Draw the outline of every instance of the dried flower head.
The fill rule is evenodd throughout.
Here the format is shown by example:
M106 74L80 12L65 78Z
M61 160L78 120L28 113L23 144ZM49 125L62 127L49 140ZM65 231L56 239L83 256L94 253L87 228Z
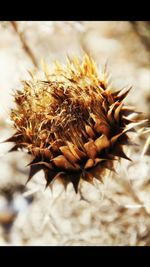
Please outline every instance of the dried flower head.
M127 132L131 131L137 123L137 121L129 119L129 115L135 112L133 108L124 105L123 102L131 88L124 89L114 92L112 92L108 85L106 80L99 78L95 64L92 59L85 55L81 64L76 57L73 61L67 60L67 66L63 67L58 63L56 63L55 70L50 74L46 65L44 69L45 75L45 79L39 80L32 76L32 80L24 82L24 87L22 91L18 90L15 93L16 108L11 110L11 118L14 123L16 131L14 135L6 141L15 142L15 146L10 151L14 151L20 148L26 148L27 152L33 156L33 160L30 164L30 171L28 181L41 169L44 171L46 181L46 187L52 184L54 180L59 179L65 186L71 181L77 193L80 178L92 183L94 177L102 182L103 172L107 169L113 170L114 160L121 158L129 159L123 151L123 145L129 145L130 141Z

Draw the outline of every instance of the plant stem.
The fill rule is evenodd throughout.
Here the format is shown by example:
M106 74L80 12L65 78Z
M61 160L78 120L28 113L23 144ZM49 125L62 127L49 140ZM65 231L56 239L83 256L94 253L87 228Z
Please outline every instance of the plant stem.
M19 31L18 26L16 21L12 21L10 22L12 26L19 38L22 44L23 48L28 56L29 56L31 60L35 67L38 67L37 61L33 53L28 45L28 44L23 33Z

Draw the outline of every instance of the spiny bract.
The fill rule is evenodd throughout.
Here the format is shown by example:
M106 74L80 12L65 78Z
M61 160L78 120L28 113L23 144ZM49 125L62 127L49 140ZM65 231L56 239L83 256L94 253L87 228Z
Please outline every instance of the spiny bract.
M30 171L28 181L41 169L44 171L46 181L46 187L52 184L54 180L59 179L65 186L71 181L76 192L78 191L78 186L81 178L92 184L94 177L102 182L103 172L107 169L114 170L113 164L114 160L122 157L128 159L123 150L123 145L129 145L130 141L127 132L133 130L138 121L130 120L128 116L133 113L136 113L133 108L123 105L123 100L131 89L124 89L114 92L108 87L106 79L99 78L95 64L91 58L85 55L81 64L76 57L72 60L67 59L67 66L63 67L58 63L55 64L55 70L50 74L46 65L44 66L45 78L42 80L36 79L33 75L31 81L24 81L24 89L15 91L15 98L16 108L11 110L11 118L14 123L16 131L14 135L6 141L15 142L15 146L10 151L14 151L20 148L26 148L27 152L33 156L33 160L30 164Z

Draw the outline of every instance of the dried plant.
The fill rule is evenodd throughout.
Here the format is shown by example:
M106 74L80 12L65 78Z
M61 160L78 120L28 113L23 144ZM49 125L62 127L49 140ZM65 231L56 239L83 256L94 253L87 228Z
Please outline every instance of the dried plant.
M106 169L114 170L114 160L121 158L129 159L123 151L123 146L132 144L127 134L130 131L134 131L134 127L142 120L131 119L130 115L138 113L134 109L123 104L124 99L131 89L127 88L113 92L107 82L106 72L105 71L103 77L99 77L94 61L89 56L85 55L81 64L76 57L72 61L67 58L67 66L63 67L58 63L55 64L55 70L51 73L46 65L44 65L45 79L39 79L31 74L32 80L23 82L24 88L15 92L15 98L16 108L11 110L11 119L14 123L15 133L12 137L6 140L8 142L15 142L15 146L10 150L24 149L33 156L33 161L29 164L30 170L28 181L40 170L44 171L46 182L46 187L52 184L57 179L63 183L65 187L71 181L77 193L80 178L92 184L94 177L101 182Z

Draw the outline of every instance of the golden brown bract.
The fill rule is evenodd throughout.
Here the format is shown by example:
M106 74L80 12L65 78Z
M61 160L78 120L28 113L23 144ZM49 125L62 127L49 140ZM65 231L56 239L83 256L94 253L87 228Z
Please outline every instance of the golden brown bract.
M16 133L6 141L15 142L15 145L11 151L17 150L19 148L26 148L28 152L33 156L33 160L30 164L30 172L28 181L32 178L35 173L42 169L45 172L46 186L51 185L54 180L58 179L66 186L71 181L77 193L79 182L81 178L91 183L93 182L93 177L101 181L103 177L103 173L107 168L113 171L113 161L119 157L128 158L123 151L123 145L131 143L127 135L128 131L133 130L137 122L129 119L129 115L136 112L131 108L123 105L123 101L130 89L123 89L113 93L108 86L106 80L99 78L95 65L92 59L86 55L83 59L81 65L76 57L73 61L67 60L67 66L63 67L58 63L56 63L54 72L50 74L46 65L44 69L45 73L45 80L38 80L33 77L31 81L25 81L23 91L16 90L15 96L16 108L11 111L11 118L14 123Z

